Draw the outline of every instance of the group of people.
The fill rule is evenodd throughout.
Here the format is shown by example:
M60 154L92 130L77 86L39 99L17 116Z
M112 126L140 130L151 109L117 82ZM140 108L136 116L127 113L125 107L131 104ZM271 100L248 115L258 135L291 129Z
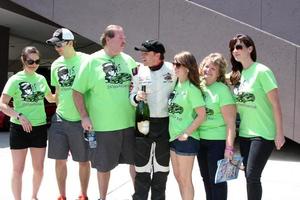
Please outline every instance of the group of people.
M183 51L174 56L172 63L165 61L164 56L166 50L163 44L156 40L147 40L134 50L141 52L141 62L137 63L133 58L123 52L126 42L123 28L118 25L108 25L99 39L103 49L89 55L74 50L74 35L66 28L57 29L47 43L53 46L60 56L51 64L51 85L56 87L53 95L44 77L35 72L39 66L40 57L39 52L35 47L25 47L21 54L23 70L10 77L1 95L0 109L11 118L10 137L10 145L13 163L12 190L15 200L21 200L22 180L26 155L29 148L31 154L33 167L32 200L36 200L43 175L43 166L48 138L48 157L55 160L55 170L60 200L66 200L67 159L70 151L73 160L79 163L80 194L78 200L88 200L87 191L90 174L90 165L97 170L98 187L101 200L106 200L111 170L119 164L129 164L134 187L133 200L147 200L150 191L152 200L164 200L170 160L176 180L177 180L182 200L192 200L194 196L194 188L192 180L193 163L196 155L205 189L207 200L227 200L227 182L215 184L214 180L217 167L217 161L224 158L232 160L235 151L234 144L236 136L236 112L240 114L239 139L240 152L243 159L247 184L247 195L249 200L258 200L262 198L261 174L274 146L279 150L285 143L282 124L282 116L278 93L278 86L273 73L268 67L256 61L256 51L254 41L247 35L239 34L230 40L229 47L231 58L232 71L229 81L225 78L227 63L223 55L219 53L212 53L205 57L199 65L191 52ZM148 134L142 138L135 127L135 107L141 101L147 101L150 111L150 128ZM44 98L57 104L56 114L53 116L47 138L46 118L44 106ZM90 148L84 137L84 131L94 131L96 135L97 148ZM142 91L142 86L146 86L146 91ZM9 103L13 98L13 108Z

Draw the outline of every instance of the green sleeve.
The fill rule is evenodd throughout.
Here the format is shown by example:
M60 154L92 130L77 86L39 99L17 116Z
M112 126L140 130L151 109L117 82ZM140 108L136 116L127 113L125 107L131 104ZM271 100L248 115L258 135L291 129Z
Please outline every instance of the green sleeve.
M44 76L43 79L43 83L45 86L45 96L46 96L51 93L51 90Z
M235 104L235 101L231 92L229 88L225 85L224 86L220 91L219 99L220 105L220 107L222 107L226 105L230 105Z
M72 89L77 91L83 94L87 92L91 87L92 78L92 74L90 73L91 63L90 61L86 61L82 63L80 67L77 75L76 76L72 86Z
M54 62L51 66L51 79L50 77L51 81L51 85L56 87L57 85L58 87L57 74L56 69L58 68L55 67L55 63Z
M16 92L16 86L15 82L14 84L15 80L13 75L12 77L10 77L6 84L5 85L5 86L2 93L7 95L11 97L13 97Z
M129 63L128 61L129 65L130 70L131 68L131 74L132 72L132 68L133 70L136 66L137 68L137 64L135 60L131 58L130 59Z
M189 95L190 95L189 101L191 102L192 108L196 108L198 107L205 106L205 102L203 98L203 96L201 90L196 87L195 86L191 84L191 90Z
M258 76L259 81L262 87L265 92L266 93L267 93L275 88L278 88L277 83L275 77L273 73L270 69L267 69L267 70L260 72Z

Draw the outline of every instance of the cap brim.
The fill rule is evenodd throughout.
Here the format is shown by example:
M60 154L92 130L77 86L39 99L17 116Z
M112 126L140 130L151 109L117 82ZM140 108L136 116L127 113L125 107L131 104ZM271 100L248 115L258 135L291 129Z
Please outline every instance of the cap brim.
M149 50L144 47L135 47L134 49L137 51L149 52Z
M47 44L53 44L57 42L60 42L60 39L55 37L52 38L46 41Z

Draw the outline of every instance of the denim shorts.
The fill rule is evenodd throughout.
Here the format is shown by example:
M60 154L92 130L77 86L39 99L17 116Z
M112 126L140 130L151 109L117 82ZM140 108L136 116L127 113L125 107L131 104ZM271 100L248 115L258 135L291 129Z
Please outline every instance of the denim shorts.
M170 143L170 150L175 152L178 155L190 156L194 156L198 154L199 150L200 144L199 140L195 139L192 137L188 137L188 139L184 141L180 141L177 139L176 139Z

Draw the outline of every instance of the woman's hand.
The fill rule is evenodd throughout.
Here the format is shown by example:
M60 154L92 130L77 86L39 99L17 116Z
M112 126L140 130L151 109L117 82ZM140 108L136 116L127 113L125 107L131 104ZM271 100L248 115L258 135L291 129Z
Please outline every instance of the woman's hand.
M229 159L227 160L232 160L233 158L234 152L234 148L232 147L226 147L224 153L224 158Z
M24 131L28 133L30 133L32 130L32 125L30 121L23 115L20 115L19 113L19 118L18 116L20 122L22 126Z
M186 141L188 139L189 135L187 133L183 133L181 134L176 138L180 141Z
M281 149L285 142L285 138L283 134L277 134L275 138L275 142L274 140L276 148L278 150L280 150Z

